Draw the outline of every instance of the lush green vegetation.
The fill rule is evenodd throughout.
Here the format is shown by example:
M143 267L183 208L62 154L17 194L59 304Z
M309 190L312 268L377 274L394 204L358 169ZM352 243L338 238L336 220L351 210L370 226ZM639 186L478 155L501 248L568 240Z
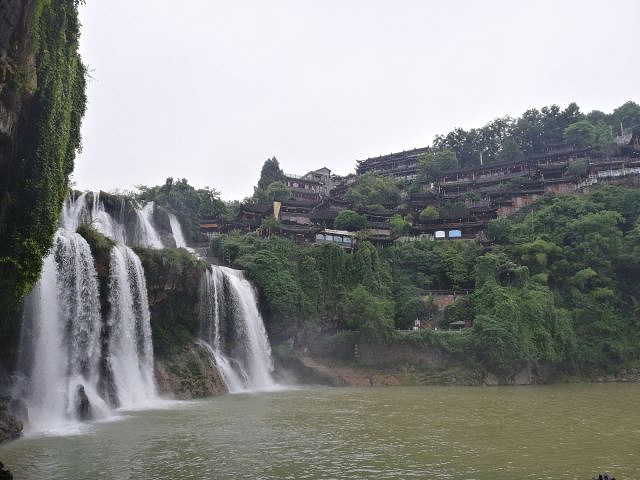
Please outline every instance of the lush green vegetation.
M37 85L33 98L24 108L23 121L18 127L15 143L15 159L12 163L10 181L2 193L4 210L0 219L0 315L7 323L12 321L24 298L39 276L43 259L50 247L64 200L68 192L68 178L73 169L75 155L81 143L80 126L85 109L85 70L78 53L79 26L76 0L49 1L41 0L36 2L34 25L35 45L35 69ZM14 350L17 343L12 335L3 335L0 351L7 353ZM18 331L5 323L6 330Z
M414 183L433 182L437 181L441 172L458 168L459 164L457 156L453 150L443 149L432 152L423 155L420 161L418 175Z
M276 157L272 157L264 162L258 183L254 188L254 193L250 200L257 203L269 203L275 200L278 201L286 200L291 196L291 192L284 182L285 176Z
M226 216L228 207L220 198L220 193L213 188L207 187L197 189L189 184L186 179L176 180L170 177L166 181L164 185L151 187L145 186L138 186L139 193L136 195L137 199L144 202L151 201L175 213L180 222L187 241L193 242L198 239L200 219L205 218L220 218Z
M600 187L588 196L548 197L539 203L538 208L524 216L494 221L490 226L490 231L500 243L500 251L528 269L533 281L552 293L555 305L568 311L574 343L569 355L563 358L578 365L612 367L629 362L638 357L640 335L637 300L640 293L640 265L637 254L640 250L639 236L640 192L636 189L623 189L611 187Z
M365 216L354 211L349 209L344 209L339 212L334 221L334 228L341 230L354 231L358 231L366 229L367 225L367 220Z
M266 160L262 167L260 176L256 190L267 190L270 184L278 181L282 182L284 178L284 173L280 167L279 163L276 157L271 158Z
M546 196L525 214L493 221L489 233L496 241L489 252L474 241L434 241L398 242L380 251L364 240L351 254L335 245L307 246L279 238L260 239L252 235L222 237L213 241L214 254L249 273L258 285L271 334L277 339L308 336L317 332L334 333L344 329L359 331L360 341L373 343L391 340L427 344L464 357L468 361L505 375L531 362L552 369L575 372L615 369L640 359L640 281L640 190L601 186L588 195ZM416 318L445 325L460 319L474 326L461 334L428 330L413 334L394 333L394 329L409 329ZM468 290L474 293L462 296L436 319L434 302L428 290Z
M423 222L429 221L431 220L435 220L439 218L439 213L438 209L434 206L428 206L419 212L419 220Z
M355 183L347 191L344 197L348 201L355 207L366 207L374 210L390 204L396 205L400 202L401 196L401 192L399 186L393 178L381 176L374 173L368 173L359 177Z
M412 218L411 214L403 216L399 214L394 214L389 221L389 226L390 224L392 234L396 236L400 236L405 235L410 232L412 222Z
M473 288L474 282L474 262L480 248L473 242L433 242L429 241L398 243L381 253L367 241L360 242L354 253L349 253L337 245L327 244L319 246L297 245L291 241L277 237L262 239L252 235L234 235L214 239L212 243L213 254L230 264L246 270L260 288L264 308L270 323L271 332L279 336L292 336L304 331L322 331L329 332L347 328L358 328L366 323L365 318L354 316L357 310L348 306L360 304L365 295L360 286L367 290L371 304L382 306L383 318L372 319L372 323L405 328L412 326L414 320L425 315L426 311L421 298L425 289Z
M277 237L261 239L250 234L213 239L212 246L213 253L229 263L245 270L260 288L262 305L271 334L276 338L287 338L309 332L325 331L331 332L351 326L357 327L372 320L355 316L354 308L365 296L377 305L384 305L386 310L383 318L375 319L385 323L393 319L391 299L391 272L387 263L370 243L362 242L356 252L351 255L337 245L327 244L320 246L299 246L288 240Z

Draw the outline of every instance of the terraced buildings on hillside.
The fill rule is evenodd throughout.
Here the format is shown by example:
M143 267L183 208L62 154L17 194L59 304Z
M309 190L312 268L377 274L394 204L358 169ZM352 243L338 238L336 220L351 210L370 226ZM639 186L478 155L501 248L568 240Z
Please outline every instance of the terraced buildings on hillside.
M355 210L367 218L368 239L379 245L383 246L395 240L408 240L420 238L441 239L486 239L484 233L489 221L512 213L532 203L546 193L564 194L599 183L635 182L640 174L640 136L638 132L613 156L597 154L590 149L577 149L565 144L550 146L545 153L532 155L513 161L495 162L474 167L443 171L435 183L420 182L417 175L421 156L428 152L429 148L416 149L358 162L356 175L341 177L331 174L330 169L324 168L300 176L288 175L284 178L292 193L290 199L272 204L243 204L235 220L219 226L218 231L228 232L232 230L259 231L269 234L277 233L300 242L321 243L333 235L341 245L346 235L326 233L334 230L334 221L339 212L347 208ZM345 192L360 176L370 172L394 178L404 187L403 197L399 204L374 207L355 207L345 197ZM390 221L396 214L410 221L409 232L400 238L392 232ZM435 218L421 218L420 211L430 206L438 210ZM266 217L275 217L277 225L264 229L260 229Z

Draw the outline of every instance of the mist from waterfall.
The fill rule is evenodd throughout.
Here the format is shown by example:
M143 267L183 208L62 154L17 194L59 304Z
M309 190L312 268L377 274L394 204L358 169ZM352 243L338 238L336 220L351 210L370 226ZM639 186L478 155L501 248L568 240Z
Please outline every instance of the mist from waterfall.
M263 320L260 314L254 289L241 271L219 266L212 266L203 276L200 289L201 301L200 321L201 327L201 338L206 345L225 381L230 392L235 393L246 391L272 390L278 387L272 376L273 366L270 347Z

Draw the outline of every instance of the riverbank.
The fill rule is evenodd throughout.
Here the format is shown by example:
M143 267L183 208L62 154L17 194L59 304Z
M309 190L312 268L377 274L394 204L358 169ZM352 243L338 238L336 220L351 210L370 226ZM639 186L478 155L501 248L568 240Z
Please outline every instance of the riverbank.
M615 373L594 372L571 375L557 371L553 372L536 365L525 366L510 374L500 375L467 365L437 351L402 351L395 347L361 347L359 357L348 360L300 352L289 352L284 359L280 350L275 350L281 365L290 370L297 379L303 383L331 385L337 387L428 386L516 386L573 383L640 383L640 368L625 369Z

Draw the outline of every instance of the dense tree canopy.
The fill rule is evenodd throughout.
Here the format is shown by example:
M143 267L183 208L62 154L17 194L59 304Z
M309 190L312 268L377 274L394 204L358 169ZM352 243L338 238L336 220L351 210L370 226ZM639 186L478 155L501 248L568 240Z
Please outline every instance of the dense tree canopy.
M367 220L365 216L354 211L348 209L344 209L339 212L334 221L334 225L336 229L342 230L353 231L357 231L366 229L367 225Z
M624 104L613 111L613 112L608 119L605 115L605 119L611 125L616 132L620 131L620 125L628 133L640 128L640 106L637 102L629 101Z
M524 154L543 153L546 147L567 141L582 146L595 147L604 151L613 139L613 134L620 134L620 122L627 133L640 127L640 105L630 101L608 114L598 111L593 111L585 115L580 110L577 104L571 103L563 110L556 104L538 109L529 109L517 118L506 117L498 118L481 127L468 130L457 128L445 135L437 135L433 143L435 150L451 150L455 153L461 167L480 165L480 156L485 163L503 160L513 160ZM583 121L569 131L569 139L564 135L568 127Z
M438 209L434 206L428 206L419 212L419 220L423 222L429 221L431 220L435 220L439 218L439 214Z
M441 172L448 170L454 169L459 167L458 159L455 152L451 150L446 149L424 154L420 160L418 177L420 181L434 182L438 179Z
M588 147L594 145L597 137L597 131L595 126L588 120L581 120L568 126L564 131L564 139L567 143L572 144L578 147Z
M355 206L371 206L392 204L396 204L400 201L401 195L400 189L394 179L390 177L385 177L372 173L368 173L359 177L354 185L349 188L345 195L345 199L352 203Z

